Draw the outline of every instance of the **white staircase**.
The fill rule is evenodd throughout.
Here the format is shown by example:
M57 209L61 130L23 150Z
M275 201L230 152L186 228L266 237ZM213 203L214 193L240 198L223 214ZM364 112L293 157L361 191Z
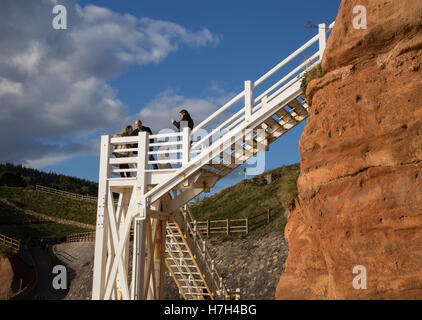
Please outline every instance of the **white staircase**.
M212 258L206 256L207 251L202 242L196 240L199 233L192 229L192 224L179 213L179 209L200 193L207 192L221 179L260 151L268 151L270 144L308 117L308 107L300 88L302 76L305 70L320 62L326 43L326 32L334 23L328 29L322 24L317 35L255 82L245 80L245 89L226 104L192 130L185 128L179 133L163 133L152 135L143 132L135 137L112 138L102 135L94 270L93 299L162 299L164 266L166 264L184 298L189 299L207 298L214 299L224 299L229 297L228 291L218 277L210 276L216 270L206 265ZM296 57L317 43L319 44L316 53L254 97L261 84L272 77ZM130 225L134 225L132 277L128 277ZM113 157L119 153L131 154L127 157ZM114 202L113 193L119 194L118 204ZM156 164L160 167L156 170L150 169L150 164ZM129 169L120 169L121 164L129 165ZM130 173L131 177L121 177L121 173ZM206 132L206 127L212 127L212 132ZM196 249L199 242L204 247ZM148 160L151 154L156 160Z
M167 223L166 254L166 265L180 292L184 299L192 300L201 299L199 300L207 299L211 300L218 299L231 299L235 297L230 295L230 291L226 286L223 279L216 269L215 264L207 248L206 241L197 227L196 222L193 218L188 205L184 205L180 215L175 215L172 220Z

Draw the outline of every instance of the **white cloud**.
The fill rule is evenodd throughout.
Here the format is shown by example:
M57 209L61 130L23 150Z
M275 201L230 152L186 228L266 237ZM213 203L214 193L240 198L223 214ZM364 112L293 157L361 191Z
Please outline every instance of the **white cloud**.
M23 0L3 0L0 12L0 143L2 150L0 154L0 163L5 161L30 164L38 167L44 164L52 164L73 156L96 152L91 136L97 132L121 124L122 120L129 117L128 109L117 97L117 93L107 81L124 73L130 64L141 65L151 63L159 63L169 55L183 47L202 47L217 45L220 39L207 29L193 31L172 22L152 19L145 17L139 18L129 14L120 14L106 8L91 5L82 7L73 1L63 0L59 3L66 6L68 15L68 29L58 31L53 29L51 25L54 0L29 1ZM213 108L213 104L202 107ZM71 142L77 137L79 142Z
M143 108L138 114L129 117L125 123L129 123L136 119L142 120L143 124L151 128L153 132L159 132L160 130L170 128L175 130L175 127L171 123L171 119L179 120L178 114L180 110L185 109L189 112L196 125L197 125L223 106L223 104L230 100L236 94L227 92L220 87L219 88L218 96L200 97L187 97L179 94L177 90L171 89L166 90L160 93ZM221 118L226 118L231 113L224 113Z
M53 146L50 150L49 154L36 154L36 156L28 159L23 162L24 165L35 168L41 168L55 164L74 157L90 155L98 155L100 151L98 140L94 139L96 140L91 140L80 143L70 143L63 147Z
M0 77L0 96L8 94L17 95L22 95L22 84L17 82L14 82L10 80Z
M35 41L31 41L28 46L27 50L21 53L18 53L12 57L11 62L12 65L17 68L17 70L28 73L34 73L38 71L38 66L43 54L43 47L39 42Z

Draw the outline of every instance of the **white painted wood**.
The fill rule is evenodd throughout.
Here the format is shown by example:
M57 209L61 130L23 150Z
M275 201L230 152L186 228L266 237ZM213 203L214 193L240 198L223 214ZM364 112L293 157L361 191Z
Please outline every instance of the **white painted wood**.
M181 133L179 132L175 132L173 133L169 133L157 134L153 134L149 136L151 140L152 139L163 139L180 137L181 135Z
M133 289L133 300L139 300L143 299L142 294L143 277L145 264L145 231L146 226L145 219L136 218L134 223L135 227L134 233L133 252L133 258L132 281L134 285Z
M117 154L115 153L120 153L135 152L137 151L137 148L128 148L124 149L116 149L112 152L114 153Z
M321 23L323 24L319 24L319 57L321 61L325 50L326 46L326 27L325 23Z
M108 164L108 160L111 156L112 149L111 148L109 136L102 136L101 139L100 167L99 172L99 184L97 208L96 238L95 242L94 265L92 299L95 300L103 299L105 287L107 259L106 255L107 251L107 231L108 227L107 210L106 202L108 189L108 179L110 176L111 170Z
M119 228L121 232L123 229L120 225L120 221L116 220L116 213L114 209L113 201L111 191L108 194L108 211L110 226L112 242L114 247L117 247L120 241L119 232ZM118 289L122 292L123 299L128 300L129 298L129 291L127 285L127 271L124 265L123 256L124 251L121 256L114 258L118 260L117 285ZM123 246L123 251L127 247Z
M137 177L137 188L140 189L142 194L146 194L146 188L147 184L146 183L145 170L149 169L148 162L148 157L149 143L148 132L139 132L138 139L138 147L137 170L138 168Z
M310 40L281 62L268 72L256 81L255 80L254 86L256 87L275 73L301 53L311 46L313 44L318 41L320 35L316 35Z
M198 288L203 288L205 283L198 278L207 269L213 276L213 297L225 298L228 292L222 284L221 278L210 262L205 262L203 270L199 270L194 260L205 256L204 243L199 241L199 236L192 226L186 225L186 235L191 234L194 241L192 248L183 247L175 234L165 234L163 228L157 227L170 217L178 217L177 210L202 191L207 191L220 179L244 162L261 149L268 150L268 145L307 117L307 105L297 98L302 96L300 85L301 68L322 56L321 51L327 41L321 32L255 82L246 81L244 90L200 124L191 133L186 129L179 133L152 135L141 133L137 137L103 138L108 144L108 152L101 150L99 188L99 197L103 194L104 201L99 201L97 213L97 236L95 258L100 264L94 262L94 277L93 298L102 299L158 299L162 297L162 269L164 258L157 254L160 246L157 239L165 245L166 237L174 243L167 245L175 255L170 257L177 268L173 271L180 279L186 298L195 298L202 294ZM307 61L298 66L255 99L253 97L253 89L319 39L320 50ZM209 145L209 138L215 136L215 130L191 146L190 140L198 130L222 114L242 98L245 99L244 109L232 111L233 115L225 119L215 127L220 131L218 138ZM138 157L112 158L111 152L113 144L136 144ZM130 289L127 278L129 233L133 219L136 219L134 234L133 274ZM148 161L150 154L160 155L181 153L181 159ZM149 164L168 165L181 162L183 167L166 170L150 170ZM122 178L112 178L112 167L115 173L128 172L136 173L136 177ZM149 151L149 147L168 147L181 145L180 149ZM115 207L111 192L120 193L119 203ZM182 256L190 249L197 254L195 259ZM119 164L134 164L137 168L120 169ZM287 118L279 123L271 117L277 114ZM127 148L119 152L135 152L134 148ZM180 137L179 141L157 141L158 139L173 140ZM149 139L155 139L155 143L149 144ZM294 109L289 111L288 105Z
M167 141L163 142L158 142L150 143L149 145L152 147L156 147L169 146L180 145L183 143L180 141Z
M290 72L290 73L285 76L268 89L266 90L254 100L254 103L258 103L263 97L268 95L271 92L293 76L297 74L299 71L304 69L310 65L319 57L320 53L319 51L314 54L308 59Z
M124 157L122 158L111 158L109 159L109 163L110 165L127 164L133 164L138 162L138 157Z
M244 83L245 90L244 88L245 96L245 116L246 122L249 122L251 118L252 114L253 98L253 88L252 81L248 80Z
M178 149L170 149L166 150L162 150L150 151L147 153L151 155L166 154L174 154L181 153L182 151Z
M222 107L206 119L203 121L192 130L192 133L196 132L204 126L209 123L225 111L231 106L241 99L243 96L244 98L244 92L241 92Z
M167 160L160 160L148 161L149 164L159 164L176 163L180 163L183 161L180 159L169 159Z
M188 127L184 127L182 133L182 143L183 141L182 148L182 166L186 166L189 163L190 159L190 149L191 145L190 136L190 128Z
M127 144L136 143L137 141L137 137L135 136L126 136L124 137L113 137L110 139L110 143L113 145L122 144Z

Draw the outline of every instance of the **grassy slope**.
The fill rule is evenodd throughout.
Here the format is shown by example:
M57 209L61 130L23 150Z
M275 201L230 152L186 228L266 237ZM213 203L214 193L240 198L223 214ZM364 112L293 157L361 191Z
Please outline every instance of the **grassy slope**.
M85 195L88 194L92 196L97 196L98 184L95 182L55 173L49 173L30 168L23 167L22 165L14 165L9 163L5 164L0 163L0 185L17 186L21 186L21 184L16 184L16 179L21 181L25 185L29 185L33 186L37 184L66 191ZM10 179L12 175L14 178Z
M89 224L95 225L96 221L96 204L64 198L56 195L52 195L37 191L28 189L13 187L0 187L0 198L4 198L14 203L21 208L27 209L54 217L76 221Z
M271 212L272 222L255 228L251 220L251 228L253 232L259 233L283 230L286 223L282 201L283 197L293 199L297 194L297 187L296 183L299 175L299 164L295 164L288 166L284 166L264 173L251 179L244 180L233 186L225 189L212 196L192 205L192 210L194 217L198 220L236 218L251 217L263 212L270 208ZM277 178L270 184L266 184L265 176L269 174L274 174Z
M0 233L18 240L21 240L22 243L28 243L31 239L50 238L61 238L71 234L85 232L88 230L73 226L61 224L28 224L26 225L14 225L0 226Z
M253 223L261 219L251 220L250 229L252 233L263 233L283 230L286 222L284 215L283 198L293 199L297 194L296 182L299 175L299 164L288 165L266 172L251 179L241 181L241 182L197 203L192 206L192 212L197 220L251 217L264 212L269 208L271 209L271 224L260 224ZM51 216L95 225L96 217L96 204L73 200L28 189L9 187L0 187L0 198L5 198L22 208L31 210ZM73 233L81 232L85 230L76 227L56 224L34 224L28 225L0 226L0 233L20 239L48 237L59 237ZM0 223L13 221L22 222L34 221L34 217L29 217L5 208L0 207ZM272 184L266 184L265 177L268 173L276 176Z
M40 219L25 214L12 208L0 203L0 233L13 238L21 240L21 242L26 243L32 238L38 238L63 237L67 235L87 231L81 228L67 225L51 223L43 224L18 224L21 223L27 223L40 221Z

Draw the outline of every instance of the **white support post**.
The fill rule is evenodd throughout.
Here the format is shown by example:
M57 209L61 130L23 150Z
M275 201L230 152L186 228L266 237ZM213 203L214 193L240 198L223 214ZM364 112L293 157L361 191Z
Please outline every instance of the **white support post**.
M147 204L143 196L144 196L147 191L146 189L147 185L146 180L146 174L145 170L149 169L148 162L149 141L147 132L139 132L138 139L138 151L137 174L137 186L138 190L137 195L138 197L137 202L140 207L140 218L145 220L146 216L146 208Z
M196 235L197 231L197 222L198 221L194 220L193 233L193 239L194 243L196 242L196 238L197 234Z
M252 81L248 80L246 81L245 82L245 87L244 91L245 99L245 118L246 122L249 122L252 114L253 98L253 86Z
M190 159L190 128L188 127L184 127L182 133L182 166L186 166L188 163Z
M99 181L98 198L97 213L96 236L95 244L94 265L92 299L97 300L102 299L104 295L106 280L107 254L108 222L107 211L108 185L108 179L111 175L111 168L108 163L112 153L110 142L110 137L104 134L101 138L100 169L99 170Z
M321 61L325 50L326 46L326 27L325 23L321 23L323 24L319 24L319 55Z
M136 192L135 192L138 209L141 213L135 218L134 225L133 258L132 265L132 299L137 300L144 299L143 292L144 292L145 264L146 243L145 239L146 237L147 207L146 199L144 197L147 187L145 170L148 169L148 159L149 141L147 132L139 132L138 139L138 151Z
M145 223L146 219L142 221L140 218L136 218L134 222L134 237L133 241L134 251L133 261L132 278L132 300L139 300L144 298L142 295L143 290L145 267L145 239L146 227Z

